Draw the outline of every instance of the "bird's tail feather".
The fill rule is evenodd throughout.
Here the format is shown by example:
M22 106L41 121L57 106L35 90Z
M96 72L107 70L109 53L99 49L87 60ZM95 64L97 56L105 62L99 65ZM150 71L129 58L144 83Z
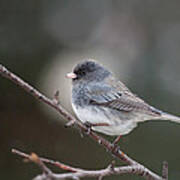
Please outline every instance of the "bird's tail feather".
M180 123L180 117L173 115L172 115L168 113L162 112L161 117L162 120L169 120L175 122Z

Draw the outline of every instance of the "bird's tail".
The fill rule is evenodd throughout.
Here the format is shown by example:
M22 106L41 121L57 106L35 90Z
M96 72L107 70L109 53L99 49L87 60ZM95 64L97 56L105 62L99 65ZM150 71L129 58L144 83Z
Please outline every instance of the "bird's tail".
M162 112L161 117L162 120L168 120L178 123L180 123L180 117L173 115L172 115L168 113Z

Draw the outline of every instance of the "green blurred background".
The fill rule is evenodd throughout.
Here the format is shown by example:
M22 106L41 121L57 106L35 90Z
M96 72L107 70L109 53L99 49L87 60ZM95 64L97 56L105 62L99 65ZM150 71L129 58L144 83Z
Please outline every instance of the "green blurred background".
M53 97L54 92L59 88L61 103L72 112L70 104L70 82L65 77L65 73L71 71L74 64L85 58L93 58L98 60L113 71L117 77L127 84L130 89L151 104L165 111L180 115L180 42L180 1L176 0L132 0L125 0L121 1L113 0L82 0L78 1L62 0L49 1L45 0L13 0L0 0L0 62L14 72L50 97ZM104 168L110 163L113 157L88 137L81 138L77 129L64 129L64 123L57 113L36 100L23 90L0 76L0 179L16 179L20 180L31 179L41 171L35 165L28 163L23 163L21 158L11 153L11 148L16 148L28 152L35 152L44 157L48 157L78 167L92 169ZM132 132L128 135L123 137L120 143L121 149L129 155L149 168L160 174L163 160L167 160L169 164L169 174L170 180L180 179L180 124L162 121L150 121L141 124ZM141 179L140 177L129 175L114 177L109 177L105 179L120 179L127 180ZM56 172L61 172L57 168L50 167ZM117 166L123 163L116 161ZM112 141L112 137L105 137Z

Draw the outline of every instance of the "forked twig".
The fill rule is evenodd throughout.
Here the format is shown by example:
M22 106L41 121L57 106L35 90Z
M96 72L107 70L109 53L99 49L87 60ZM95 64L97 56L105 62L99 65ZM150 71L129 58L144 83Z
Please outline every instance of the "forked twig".
M50 179L57 180L69 178L74 179L79 179L85 177L90 177L102 179L104 177L112 175L128 174L132 174L143 175L144 172L143 171L142 167L137 164L135 165L127 166L115 167L114 162L113 162L104 169L98 170L87 170L73 167L60 162L59 162L45 158L40 157L36 154L35 153L31 153L30 155L15 149L12 149L12 152L30 161L34 162L36 164L42 169L43 173L42 175L38 175L35 179L36 180ZM53 165L59 167L59 168L70 172L66 173L56 174L51 171L45 164L45 163Z

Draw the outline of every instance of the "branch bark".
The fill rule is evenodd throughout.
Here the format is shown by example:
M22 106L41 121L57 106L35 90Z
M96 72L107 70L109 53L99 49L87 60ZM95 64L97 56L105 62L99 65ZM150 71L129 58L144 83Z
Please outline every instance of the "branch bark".
M85 177L94 178L99 177L97 178L101 178L112 175L131 174L135 174L140 175L145 177L145 173L146 171L143 167L138 164L134 165L123 166L119 167L114 167L113 163L112 165L111 163L107 168L99 170L87 170L73 167L60 162L54 161L46 158L42 158L35 154L36 153L31 153L30 155L15 149L11 149L14 154L17 154L22 157L26 159L35 163L42 169L43 173L42 175L39 175L33 179L36 180L42 180L46 179L47 180L47 178L55 180L68 179L79 179ZM69 171L69 173L56 174L51 172L50 169L43 163L48 163L52 165L54 165L64 170Z
M137 174L150 180L154 179L155 180L163 180L164 178L158 175L134 160L128 156L122 151L121 151L119 146L118 145L115 149L114 147L111 143L102 137L96 134L95 132L91 131L84 125L73 116L59 103L58 96L59 93L56 93L54 98L52 99L49 98L33 87L16 75L7 69L7 68L0 64L0 74L4 77L10 80L30 94L34 97L42 102L47 104L56 110L61 116L67 120L68 120L68 126L71 125L75 124L84 132L88 132L88 136L101 145L115 156L116 158L121 160L128 164L130 166L120 167L114 171L113 172L108 169L106 169L96 172L98 171L94 171L93 170L94 174L99 174L93 177L99 177L104 173L109 175L114 174L122 174L122 172L130 173L133 174ZM81 172L79 175L79 172L63 174L54 174L52 173L54 177L52 178L56 179L69 178L73 179L72 177L89 177L89 174L93 173L92 172L92 171L84 171L84 172L83 176ZM44 178L44 174L40 177ZM40 176L36 177L39 178Z

